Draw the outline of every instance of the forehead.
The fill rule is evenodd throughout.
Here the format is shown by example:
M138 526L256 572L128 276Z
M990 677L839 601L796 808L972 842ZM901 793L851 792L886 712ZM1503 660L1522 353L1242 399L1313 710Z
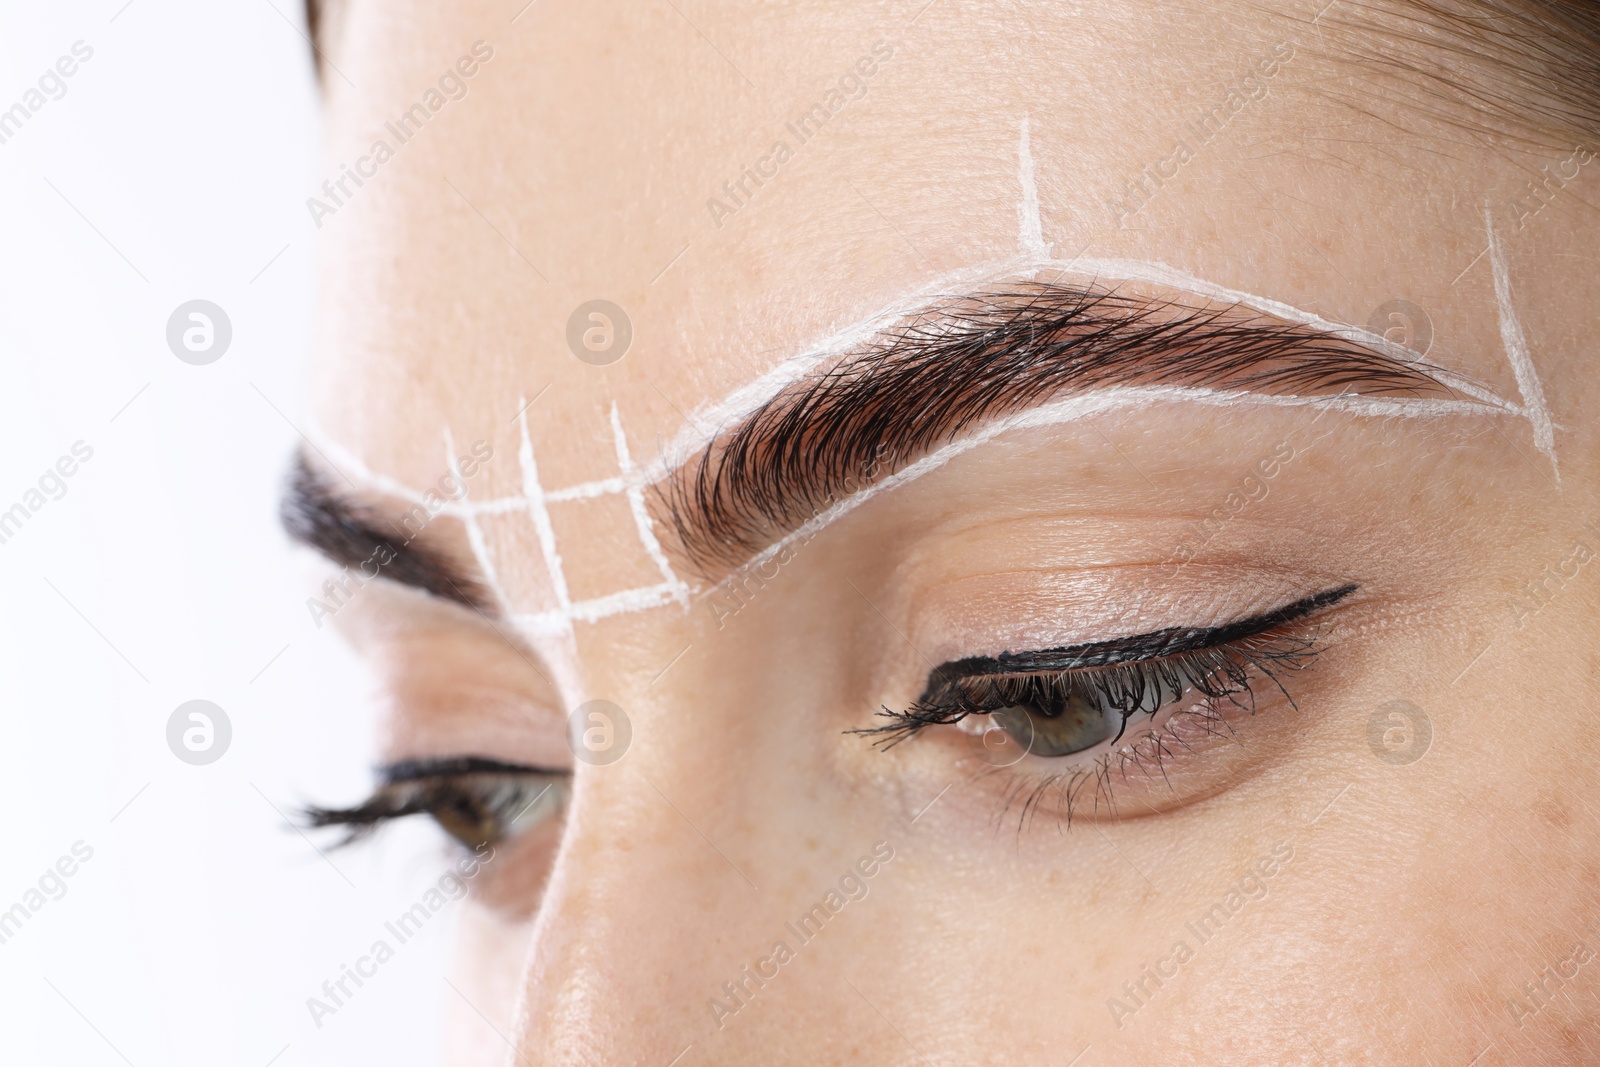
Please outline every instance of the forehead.
M1392 128L1362 148L1364 118L1304 91L1323 71L1306 11L1212 4L904 5L902 11L847 3L731 6L587 4L355 3L347 10L329 77L327 190L315 212L325 253L318 423L371 466L421 486L446 473L444 430L460 443L484 438L508 455L520 448L517 411L537 395L529 430L546 481L567 487L618 475L617 424L643 463L718 403L818 339L946 275L1030 252L1176 263L1189 273L1355 323L1418 277L1441 291L1482 240L1481 209L1437 152L1395 156ZM488 467L482 489L494 495L523 488L516 464ZM580 349L591 343L631 333L625 357L609 364ZM1454 195L1396 196L1396 180L1454 189ZM1337 169L1338 196L1315 188Z

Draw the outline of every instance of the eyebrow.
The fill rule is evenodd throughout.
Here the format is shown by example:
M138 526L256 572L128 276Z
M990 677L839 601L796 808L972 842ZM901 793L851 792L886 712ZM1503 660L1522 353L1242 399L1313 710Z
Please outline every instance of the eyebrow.
M832 367L785 387L653 488L652 509L672 528L688 561L708 572L717 565L736 566L842 498L886 478L978 426L1066 396L1115 387L1173 386L1287 397L1452 397L1456 392L1440 379L1461 377L1406 356L1397 345L1388 353L1304 324L1283 322L1239 307L1199 307L1087 287L1035 283L949 299L907 317L842 356Z
M293 462L279 510L281 524L293 540L316 550L340 567L354 568L369 581L368 567L380 577L493 616L498 612L484 585L444 554L418 540L433 515L419 503L397 521L354 497L342 493L301 453Z

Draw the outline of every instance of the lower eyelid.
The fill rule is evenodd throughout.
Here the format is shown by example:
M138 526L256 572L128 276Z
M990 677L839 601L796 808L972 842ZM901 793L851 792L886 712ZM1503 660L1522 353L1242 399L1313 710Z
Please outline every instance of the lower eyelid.
M1125 736L1059 756L1037 756L1015 746L1011 752L996 752L984 739L997 730L995 721L988 712L973 712L953 724L954 730L924 727L930 741L942 733L954 743L942 751L955 757L955 770L984 792L997 794L996 827L1014 815L1020 828L1042 813L1056 818L1064 829L1075 819L1126 818L1164 813L1224 792L1289 757L1305 729L1279 713L1299 711L1304 689L1318 693L1321 683L1289 677L1330 650L1321 640L1327 624L1309 617L1219 648L1235 648L1249 665L1246 688L1235 693L1237 700L1209 698L1191 687L1151 715L1136 712L1124 722Z
M1278 715L1294 707L1275 686L1267 689L1256 679L1256 707L1227 707L1194 712L1197 705L1188 701L1129 728L1132 736L1116 744L1072 756L1051 759L1025 756L995 768L1000 776L983 787L1000 791L996 819L1003 821L1011 811L1023 826L1041 813L1055 818L1063 828L1078 820L1115 819L1161 814L1224 792L1288 756L1303 731L1298 727L1287 728ZM961 765L983 778L995 773L973 758L977 739L968 735Z

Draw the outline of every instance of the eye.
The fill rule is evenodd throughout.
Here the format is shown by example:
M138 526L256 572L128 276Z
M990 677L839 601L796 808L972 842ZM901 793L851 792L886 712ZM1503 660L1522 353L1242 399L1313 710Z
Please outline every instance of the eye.
M882 710L885 724L854 732L873 735L879 747L890 748L929 727L954 724L981 715L1016 746L1015 755L1002 761L1007 766L1028 754L1050 761L1116 745L1133 723L1168 724L1176 732L1170 740L1184 745L1182 731L1205 730L1222 721L1222 708L1254 710L1255 686L1264 679L1287 695L1282 678L1307 666L1320 649L1314 637L1292 631L1293 625L1347 598L1357 587L1347 584L1249 618L1209 628L1173 628L1140 635L1068 647L958 660L934 669L922 696L905 711ZM1169 747L1157 738L1154 752ZM1131 750L1123 759L1140 756Z
M343 826L349 829L345 843L370 834L387 821L427 813L450 836L471 851L508 840L527 832L564 810L570 795L570 773L563 771L509 764L473 757L458 757L449 759L410 761L391 765L380 771L384 780L368 799L350 809L311 807L304 812L307 822L314 827Z
M1022 680L1021 689L1013 702L988 713L991 720L1024 751L1043 757L1058 757L1078 753L1118 736L1125 721L1114 707L1094 694L1080 693L1052 678L1029 677Z

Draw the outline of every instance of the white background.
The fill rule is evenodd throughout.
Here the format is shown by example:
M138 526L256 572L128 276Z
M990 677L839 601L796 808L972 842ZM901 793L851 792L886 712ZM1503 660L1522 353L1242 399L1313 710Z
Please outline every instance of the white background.
M13 505L80 439L94 455L0 551L0 662L4 693L0 762L0 911L13 905L80 839L94 854L0 951L0 1063L39 1065L434 1064L453 906L318 1029L305 1000L364 952L442 869L443 854L426 828L405 829L372 847L322 856L280 816L302 802L351 802L366 785L370 747L366 679L331 629L316 630L305 608L309 562L279 532L274 502L305 411L301 393L314 295L315 233L303 202L319 181L317 94L297 0L112 0L81 4L9 3L0 8L0 110L14 104L78 40L94 49L67 86L0 149L4 234L0 249L0 511ZM211 766L186 766L166 747L166 721L178 704L198 697L220 704L233 723L231 748ZM166 346L166 320L181 302L214 300L232 320L232 347L209 367L181 363Z

